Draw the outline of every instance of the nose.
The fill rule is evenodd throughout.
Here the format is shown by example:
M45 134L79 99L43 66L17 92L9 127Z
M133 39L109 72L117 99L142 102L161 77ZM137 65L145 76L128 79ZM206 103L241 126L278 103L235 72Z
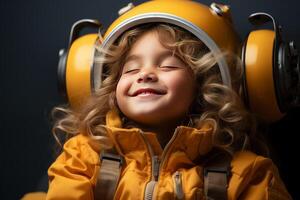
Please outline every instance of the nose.
M149 71L143 70L145 71L141 71L139 74L139 76L137 80L138 83L145 82L156 82L158 79L157 74L153 71L151 71L147 70Z

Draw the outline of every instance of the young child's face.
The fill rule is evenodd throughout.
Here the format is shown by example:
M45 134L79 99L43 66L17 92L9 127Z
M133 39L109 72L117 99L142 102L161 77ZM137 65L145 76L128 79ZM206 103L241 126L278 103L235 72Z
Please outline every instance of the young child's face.
M163 47L159 41L158 34L152 31L144 34L135 42L128 54L122 70L121 76L116 89L116 96L118 105L121 111L130 119L136 122L147 125L156 125L168 122L176 122L186 116L189 108L194 98L195 86L195 79L191 68L177 57L172 55L172 51Z

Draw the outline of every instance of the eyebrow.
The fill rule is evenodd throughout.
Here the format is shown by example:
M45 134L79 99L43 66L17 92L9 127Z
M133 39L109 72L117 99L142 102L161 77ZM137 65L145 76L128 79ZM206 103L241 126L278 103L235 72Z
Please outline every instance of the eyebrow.
M179 57L177 56L176 55L174 51L167 50L169 51L164 51L160 53L158 53L160 54L155 57L157 58L158 56L158 60L159 62L165 58L170 56ZM142 59L140 58L143 57L135 54L133 54L125 58L125 62L123 63L126 63L130 61Z

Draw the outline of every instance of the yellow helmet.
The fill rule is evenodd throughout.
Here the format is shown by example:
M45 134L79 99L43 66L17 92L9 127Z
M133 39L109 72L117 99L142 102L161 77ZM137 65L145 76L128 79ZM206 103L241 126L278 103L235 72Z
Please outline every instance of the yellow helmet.
M190 32L202 41L212 53L216 55L225 50L235 53L240 56L244 64L244 94L246 103L252 111L258 114L264 119L268 121L274 121L280 119L291 106L299 105L300 84L299 59L298 52L293 42L283 42L279 28L272 16L265 13L255 13L249 17L249 21L256 26L269 22L273 22L274 30L259 30L252 31L244 41L241 41L233 26L229 6L213 3L209 7L200 3L189 0L153 0L135 6L131 3L119 11L119 16L108 28L103 37L101 33L87 34L79 37L79 33L83 28L92 26L100 30L101 24L96 20L80 20L73 25L70 36L69 46L67 51L61 50L58 70L60 89L61 93L70 101L71 106L76 107L88 96L97 88L99 88L101 84L102 65L94 62L95 51L94 47L96 42L102 41L102 46L107 47L111 44L125 31L135 26L146 23L157 22L162 22L176 25ZM226 58L221 58L218 63L223 83L231 88L231 79Z

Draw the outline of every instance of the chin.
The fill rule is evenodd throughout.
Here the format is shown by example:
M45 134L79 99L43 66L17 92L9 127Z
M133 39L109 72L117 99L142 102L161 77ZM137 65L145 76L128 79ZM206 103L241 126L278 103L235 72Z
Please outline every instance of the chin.
M157 116L149 115L136 115L138 116L129 117L129 118L138 123L140 123L146 125L152 125L161 123L161 119Z
M162 117L162 112L157 113L159 114L153 115L141 115L129 117L131 119L137 123L148 126L160 126L166 123L173 123L178 121L183 118L181 117L176 118L172 117L173 118L169 117L165 116L166 117Z

